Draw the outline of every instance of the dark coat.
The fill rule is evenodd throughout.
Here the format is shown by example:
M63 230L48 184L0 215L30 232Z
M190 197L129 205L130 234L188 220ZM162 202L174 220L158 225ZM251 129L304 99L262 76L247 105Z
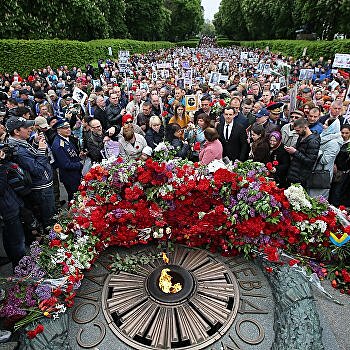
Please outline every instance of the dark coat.
M287 187L287 176L290 164L290 156L288 152L284 149L284 145L280 143L280 146L276 149L272 150L270 154L270 162L277 161L279 165L275 166L276 170L276 172L272 174L275 180L279 185L280 187L285 188Z
M101 107L96 107L94 114L94 118L99 120L102 126L102 127L103 130L107 130L109 126L109 124L107 116L106 111L100 108Z
M110 103L106 108L106 115L108 122L108 127L118 125L121 127L122 125L122 117L121 112L123 108L121 104L119 103L116 105L114 105ZM103 128L104 130L106 129L104 128Z
M151 128L148 129L145 136L146 141L148 146L152 148L153 149L155 149L157 145L163 141L164 137L164 128L162 125L158 133L156 132Z
M83 166L80 160L77 147L70 141L70 142L61 137L62 136L57 135L52 145L52 151L55 157L56 163L59 169L60 179L63 184L79 184L81 177L81 171Z
M16 194L10 186L9 186L7 178L7 167L10 166L9 163L0 164L0 214L4 220L9 220L13 218L18 216L20 212L20 208L23 206L23 202Z
M188 157L188 154L190 149L190 145L181 141L180 139L176 138L175 138L171 141L171 145L177 150L176 157L180 157L184 159Z
M101 162L103 157L102 156L101 151L104 147L103 138L104 140L104 135L97 135L92 132L85 134L86 138L84 142L85 145L88 152L88 156L90 157L92 162Z
M270 159L270 150L268 141L266 139L260 140L262 139L258 139L257 141L252 144L253 160L253 161L258 162L260 162L266 164Z
M52 169L49 158L46 155L46 151L32 147L28 142L10 137L9 142L18 146L17 153L16 161L21 167L29 172L31 176L32 182L32 189L38 190L49 187L52 185L53 178Z
M312 134L303 139L299 136L296 146L297 151L293 154L288 174L288 180L292 183L299 183L305 186L307 178L311 175L313 167L317 159L320 146L320 136L317 134Z
M234 122L230 137L228 141L225 140L224 133L224 129L225 123L220 123L218 128L219 138L222 144L223 148L223 157L227 157L233 161L237 160L243 161L247 160L249 152L249 147L247 139L247 134L245 128L240 124Z

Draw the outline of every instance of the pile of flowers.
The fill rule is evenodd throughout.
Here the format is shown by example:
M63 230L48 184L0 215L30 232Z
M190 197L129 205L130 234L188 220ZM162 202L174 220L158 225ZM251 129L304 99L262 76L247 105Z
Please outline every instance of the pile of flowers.
M212 113L217 116L220 116L223 112L224 108L229 105L230 101L230 99L229 97L225 97L227 98L215 99L210 103Z
M350 254L347 247L335 247L329 240L330 232L340 237L345 233L350 234L350 226L345 227L326 201L310 198L300 186L294 185L285 190L278 187L269 177L268 169L260 163L249 162L233 164L209 173L209 168L192 162L176 159L162 162L149 159L145 162L137 161L125 161L119 158L109 163L93 166L85 176L68 210L61 212L45 243L32 245L30 256L23 258L16 270L15 276L6 282L14 282L13 288L9 289L7 298L0 306L0 316L20 326L44 316L56 318L74 303L75 294L83 278L83 271L91 268L93 263L105 248L111 246L129 247L154 241L169 241L193 247L201 247L214 252L218 251L227 256L242 254L248 257L263 253L269 261L280 262L280 253L284 252L294 257L291 264L301 263L321 277L331 277L333 287L340 287L342 292L350 293L350 269L346 264Z

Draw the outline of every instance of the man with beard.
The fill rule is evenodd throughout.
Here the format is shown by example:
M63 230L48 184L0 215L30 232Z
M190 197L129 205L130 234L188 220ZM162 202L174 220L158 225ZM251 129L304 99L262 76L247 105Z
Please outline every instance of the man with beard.
M195 112L194 117L194 122L196 125L198 117L198 116L203 113L204 113L213 121L215 121L216 117L211 111L211 98L209 94L205 94L201 99L201 108Z
M146 101L146 102L143 103L142 108L142 113L139 113L138 117L137 115L137 126L138 124L145 133L149 128L149 122L150 118L153 114L152 109L152 105L151 103Z
M91 132L85 134L86 138L85 137L84 143L86 147L87 152L88 150L87 156L91 158L92 163L97 162L99 162L98 163L102 161L102 157L101 150L103 150L104 144L104 136L102 127L101 122L97 119L92 119L89 123L90 128Z
M137 159L141 156L143 148L147 146L147 142L143 136L134 132L133 119L130 114L123 115L122 122L123 122L122 133L118 139L120 146L120 157L127 159Z
M299 136L297 143L295 147L291 146L285 146L285 150L292 156L292 158L288 174L288 181L291 183L299 183L305 188L307 179L311 176L312 170L317 159L320 146L320 137L317 133L312 133L308 126L308 122L306 118L302 118L294 121L294 129Z

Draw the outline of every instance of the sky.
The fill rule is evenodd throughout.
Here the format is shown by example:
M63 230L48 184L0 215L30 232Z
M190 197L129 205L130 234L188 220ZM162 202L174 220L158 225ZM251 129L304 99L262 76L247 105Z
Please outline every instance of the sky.
M203 0L201 1L203 8L204 6L204 18L206 19L213 20L214 16L215 13L218 12L219 7L221 0Z

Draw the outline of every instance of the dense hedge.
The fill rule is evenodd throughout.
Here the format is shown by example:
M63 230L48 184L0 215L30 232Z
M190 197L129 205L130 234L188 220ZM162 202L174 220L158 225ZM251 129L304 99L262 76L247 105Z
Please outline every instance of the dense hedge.
M223 47L238 46L240 45L240 42L239 41L235 41L226 39L221 39L219 38L217 42L219 47Z
M159 41L151 42L116 39L107 39L105 40L96 40L88 42L53 40L0 40L0 73L17 71L23 75L27 75L32 68L41 68L49 65L53 67L57 67L61 65L75 66L83 66L88 63L96 62L98 58L104 58L108 57L108 47L112 47L113 55L116 59L119 50L128 50L132 53L140 53L163 48L167 48L175 46L196 47L199 40L190 39L192 40L175 43ZM324 41L282 40L250 41L235 41L219 39L217 44L221 47L226 47L234 45L239 45L244 47L263 48L269 46L270 50L274 52L279 52L285 55L297 57L301 56L305 47L307 47L307 56L317 59L321 56L328 58L333 58L335 53L350 53L350 40Z
M319 41L295 40L265 40L263 41L240 41L240 45L244 47L262 48L263 49L268 46L272 52L280 53L284 55L296 57L301 57L303 52L304 48L307 47L306 55L314 59L318 59L321 55L326 59L334 57L335 53L350 53L350 40Z
M32 68L42 68L48 65L55 67L62 65L75 66L83 66L88 63L93 63L99 58L104 58L108 57L108 47L112 47L113 55L116 59L119 50L128 50L132 53L141 53L157 49L173 47L174 43L161 41L151 42L116 39L109 39L105 40L96 40L87 42L56 40L0 40L0 73L17 71L23 75L27 75Z
M220 39L217 42L219 47L224 47L235 46L233 45L239 46L240 44L240 42L238 41L234 41L226 39L222 39L218 38ZM197 46L199 42L198 38L195 42L195 40L190 40L178 42L177 41L176 46L193 47L197 47Z
M183 47L181 46L188 47L194 48L198 46L198 39L197 41L189 40L188 41L184 41L176 42L176 46Z

